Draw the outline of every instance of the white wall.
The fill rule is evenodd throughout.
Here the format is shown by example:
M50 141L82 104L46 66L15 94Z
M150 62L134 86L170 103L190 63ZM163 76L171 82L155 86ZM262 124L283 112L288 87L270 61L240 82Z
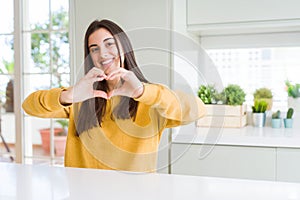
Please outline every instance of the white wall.
M173 2L174 5L173 10L173 48L175 56L174 57L174 87L180 89L182 88L196 96L199 85L204 84L208 84L215 83L217 88L222 86L221 80L218 73L216 73L216 69L200 43L200 38L198 35L188 31L188 15L189 17L187 1L175 0Z
M188 13L187 18L187 27L189 31L192 31L200 35L213 35L246 33L269 32L299 31L300 17L299 6L300 8L300 1L296 0L262 0L264 1L256 0L249 1L231 0L222 1L220 0L186 0Z
M241 0L228 0L224 1L220 0L187 0L188 8L188 24L215 24L226 23L247 22L270 21L282 20L299 19L300 15L299 9L300 3L298 0L253 0L249 1Z

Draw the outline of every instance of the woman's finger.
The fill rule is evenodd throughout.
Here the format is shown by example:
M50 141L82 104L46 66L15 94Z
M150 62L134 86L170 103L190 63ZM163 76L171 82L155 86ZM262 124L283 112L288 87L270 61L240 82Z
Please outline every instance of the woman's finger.
M99 69L100 68L93 67L87 74L89 78L94 77L98 77L96 76L101 77L107 78L106 77L106 76L103 70Z
M103 77L99 76L101 77L96 77L92 79L94 84L94 82L97 82L102 81L106 78L102 76Z
M119 68L113 71L109 74L108 73L107 79L114 79L111 77L116 75L114 74L125 74L129 72L129 71L123 68Z
M106 78L108 80L112 80L121 76L122 75L122 71L119 69L117 70L116 70L110 73Z

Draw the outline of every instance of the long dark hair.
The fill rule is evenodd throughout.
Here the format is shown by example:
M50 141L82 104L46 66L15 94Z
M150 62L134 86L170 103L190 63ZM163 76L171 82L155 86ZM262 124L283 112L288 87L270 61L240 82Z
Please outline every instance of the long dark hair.
M126 34L118 25L111 21L106 19L100 21L96 20L91 23L88 28L85 35L84 42L84 54L85 58L84 67L84 74L87 74L89 70L93 68L94 66L93 62L90 56L90 53L88 45L88 40L90 35L94 32L101 28L107 29L113 36L116 42L117 47L119 54L120 62L122 66L120 48L122 48L124 55L124 68L128 70L133 71L137 77L140 81L146 83L148 82L137 65L134 54L132 46L128 37ZM91 128L95 127L100 126L103 121L103 116L105 115L107 99L97 97L83 101L79 109L78 117L75 116L77 134L79 135L83 132ZM124 119L135 118L138 106L138 102L131 98L125 96L121 96L119 104L114 108L112 117L116 117L118 119ZM108 87L107 83L104 79L103 81L94 83L94 89L101 90L108 92ZM76 109L75 112L76 115Z

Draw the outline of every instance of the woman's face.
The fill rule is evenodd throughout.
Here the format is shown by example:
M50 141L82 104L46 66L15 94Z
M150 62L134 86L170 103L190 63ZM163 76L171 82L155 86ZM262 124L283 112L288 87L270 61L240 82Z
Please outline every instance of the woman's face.
M121 53L122 61L122 65L121 64L116 42L114 38L110 32L106 29L104 28L100 28L91 34L88 39L88 46L90 53L92 59L95 66L103 70L105 74L108 74L121 66L123 66L124 58L122 51ZM120 45L119 44L120 50L122 49Z

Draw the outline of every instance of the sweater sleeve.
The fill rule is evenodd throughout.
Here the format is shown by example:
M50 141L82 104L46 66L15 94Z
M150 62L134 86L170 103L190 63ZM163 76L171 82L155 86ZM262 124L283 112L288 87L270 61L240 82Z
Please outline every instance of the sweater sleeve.
M160 115L167 120L166 127L173 127L190 123L195 121L200 118L204 116L206 112L204 105L200 98L193 95L189 95L179 91L171 91L168 87L158 84L144 84L144 92L140 97L135 99L137 101L142 102L147 105L149 105L157 109Z
M61 104L59 100L61 92L65 89L61 88L52 88L54 89L46 90L41 90L31 93L24 101L22 105L22 107L27 114L38 117L45 118L68 118L70 110L70 106L65 106Z

